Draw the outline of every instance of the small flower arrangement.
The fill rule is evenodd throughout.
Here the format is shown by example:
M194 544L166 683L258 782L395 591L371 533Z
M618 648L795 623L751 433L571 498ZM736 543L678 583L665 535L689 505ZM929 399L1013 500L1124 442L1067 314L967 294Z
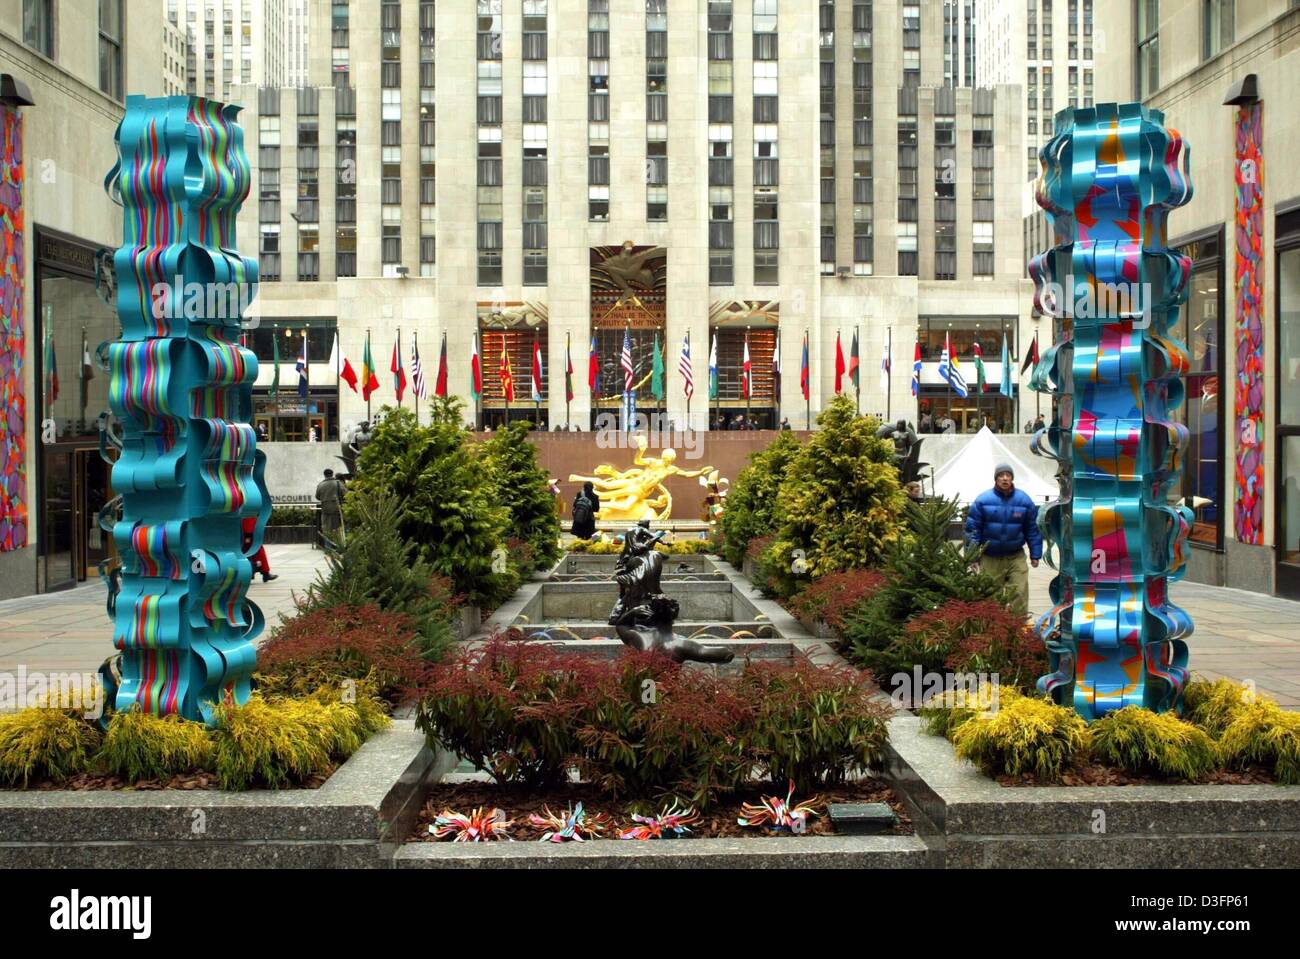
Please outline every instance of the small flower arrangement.
M633 815L633 819L638 825L619 834L619 839L643 841L655 839L677 838L690 832L689 825L699 822L700 818L693 807L679 807L675 799L672 804L661 811L658 816L647 816Z
M481 807L476 809L469 816L444 810L429 828L430 833L437 839L458 842L470 842L497 841L511 839L508 833L514 822L506 819L504 811L499 808L495 808L486 813Z
M797 805L793 804L794 783L790 780L787 795L784 799L776 796L763 797L761 805L743 804L741 808L742 816L737 820L740 827L765 827L769 833L784 832L801 835L807 831L808 817L818 815L814 807L819 802L816 798Z
M533 813L527 818L534 827L548 829L539 840L559 843L571 840L579 842L600 838L613 827L612 821L606 814L600 813L589 815L584 809L583 805L580 801L575 807L571 807L562 815L555 814L548 807L544 807L542 814Z

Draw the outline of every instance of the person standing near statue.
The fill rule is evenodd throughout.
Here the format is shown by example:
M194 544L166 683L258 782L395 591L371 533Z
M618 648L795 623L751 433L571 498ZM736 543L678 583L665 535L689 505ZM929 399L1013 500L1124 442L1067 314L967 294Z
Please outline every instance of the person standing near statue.
M587 481L575 498L572 511L573 520L571 526L571 531L574 536L580 539L590 539L596 532L595 514L600 511L600 501L591 481Z
M1007 464L998 464L995 468L993 488L981 494L970 507L965 529L968 542L983 546L984 552L980 560L980 570L989 575L998 583L1011 589L1014 597L1014 608L1022 615L1027 615L1029 594L1028 571L1024 549L1029 546L1029 564L1036 568L1042 556L1043 544L1037 524L1037 507L1027 494L1015 488L1013 469Z
M333 469L325 469L324 478L318 485L315 492L315 497L320 504L322 515L322 533L332 541L337 542L341 539L340 534L342 527L342 502L345 492L344 484L336 478Z

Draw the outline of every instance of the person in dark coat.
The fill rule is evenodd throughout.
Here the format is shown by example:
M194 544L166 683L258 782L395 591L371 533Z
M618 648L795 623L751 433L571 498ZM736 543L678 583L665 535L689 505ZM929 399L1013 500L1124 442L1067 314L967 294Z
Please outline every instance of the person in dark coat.
M1028 568L1025 555L1025 545L1029 546L1029 563L1036 568L1042 556L1043 544L1037 524L1037 507L1029 496L1014 487L1014 472L1008 464L998 464L995 468L994 487L980 495L970 507L965 529L967 541L984 547L979 569L992 576L999 584L1011 587L1014 597L1014 608L1023 615L1028 614Z
M572 534L581 539L589 539L593 537L596 531L595 515L600 511L600 502L591 482L587 481L575 498L572 513L573 519L571 527Z

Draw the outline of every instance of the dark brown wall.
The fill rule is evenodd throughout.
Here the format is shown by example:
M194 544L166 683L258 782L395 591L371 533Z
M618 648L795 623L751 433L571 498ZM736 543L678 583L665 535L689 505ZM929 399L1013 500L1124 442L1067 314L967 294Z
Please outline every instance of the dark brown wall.
M563 503L563 516L567 519L570 515L572 501L582 484L567 481L571 474L593 475L595 467L606 464L622 470L632 467L636 449L631 437L627 437L628 448L601 449L596 442L607 434L589 432L579 433L538 433L533 433L533 440L539 451L539 463L549 476L559 479ZM771 444L777 437L776 431L717 431L695 433L695 452L702 454L697 458L687 459L683 449L678 449L677 465L684 470L697 470L707 466L717 469L734 484L738 474L748 463L749 456ZM673 477L666 485L673 498L673 520L697 520L702 518L704 491L697 480ZM647 450L647 456L658 456L662 448L651 443ZM796 430L796 436L802 441L812 434Z

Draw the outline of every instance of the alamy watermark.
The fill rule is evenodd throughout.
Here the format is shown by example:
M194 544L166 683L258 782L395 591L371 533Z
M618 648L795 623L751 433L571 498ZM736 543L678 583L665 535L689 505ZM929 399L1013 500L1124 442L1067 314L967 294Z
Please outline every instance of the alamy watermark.
M632 429L628 430L621 415L611 412L603 412L597 415L595 424L596 444L599 449L635 449L649 447L674 450L687 460L697 460L703 456L704 432L674 423L667 414L659 413L648 414L638 413L633 417Z
M47 708L79 711L88 720L99 719L105 713L104 690L96 674L31 671L20 665L16 670L0 672L0 713L30 708Z
M1155 297L1151 283L1146 282L1122 283L1093 282L1078 280L1071 275L1066 277L1063 284L1049 279L1040 285L1040 302L1044 313L1053 316L1090 320L1095 319L1133 319L1134 329L1145 329L1150 326Z
M898 709L909 709L924 706L931 708L976 707L983 713L992 714L998 710L1000 679L998 673L971 672L942 672L926 671L918 664L909 672L897 672L890 677L891 703Z

